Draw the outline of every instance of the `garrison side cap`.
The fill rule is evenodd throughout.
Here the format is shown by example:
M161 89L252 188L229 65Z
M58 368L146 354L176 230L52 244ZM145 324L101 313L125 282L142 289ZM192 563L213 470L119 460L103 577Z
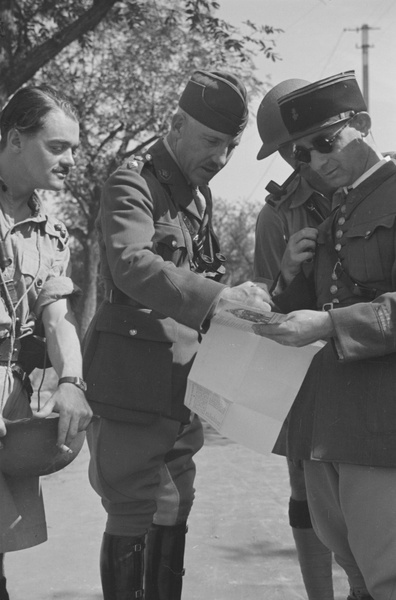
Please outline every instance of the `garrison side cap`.
M367 111L367 106L357 82L353 70L349 70L327 78L314 83L283 96L278 101L283 122L290 134L292 140L309 135L338 122L345 120L361 111Z
M195 71L190 78L179 100L179 106L188 114L202 124L216 131L235 137L243 131L248 121L248 114L247 91L240 79L229 73L223 72Z

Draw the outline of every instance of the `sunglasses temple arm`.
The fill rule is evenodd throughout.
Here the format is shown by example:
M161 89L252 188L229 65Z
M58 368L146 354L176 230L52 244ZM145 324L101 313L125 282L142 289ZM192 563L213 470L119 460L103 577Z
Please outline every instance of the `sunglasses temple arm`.
M292 181L294 180L299 173L302 165L298 165L296 169L292 173L284 182L283 184L279 185L275 181L271 180L265 188L269 193L279 197L284 195L287 191L287 189Z

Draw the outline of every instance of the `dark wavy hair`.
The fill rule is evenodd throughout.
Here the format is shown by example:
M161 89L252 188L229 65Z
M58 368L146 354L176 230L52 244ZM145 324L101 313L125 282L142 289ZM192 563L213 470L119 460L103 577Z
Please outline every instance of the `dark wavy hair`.
M14 128L23 133L29 135L33 135L43 128L48 113L53 110L61 110L69 117L78 122L79 118L77 110L67 96L47 85L39 85L41 86L26 87L22 88L15 93L3 109L0 116L0 123L1 145L3 148L6 144L7 136L9 131Z

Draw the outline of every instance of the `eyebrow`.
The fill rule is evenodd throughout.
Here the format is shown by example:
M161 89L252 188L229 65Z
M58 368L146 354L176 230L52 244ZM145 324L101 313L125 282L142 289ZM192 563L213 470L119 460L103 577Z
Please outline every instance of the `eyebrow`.
M76 144L71 144L70 141L67 140L63 138L50 138L45 141L48 143L55 143L64 145L68 145L72 147L76 147L81 143L79 142Z

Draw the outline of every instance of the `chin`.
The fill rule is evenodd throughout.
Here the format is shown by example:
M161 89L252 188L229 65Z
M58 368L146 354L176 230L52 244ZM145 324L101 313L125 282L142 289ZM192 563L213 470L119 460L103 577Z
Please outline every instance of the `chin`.
M64 189L65 187L65 180L61 181L60 180L52 182L52 184L53 185L49 184L48 189L50 189L54 191L59 191ZM51 185L51 188L50 186Z

